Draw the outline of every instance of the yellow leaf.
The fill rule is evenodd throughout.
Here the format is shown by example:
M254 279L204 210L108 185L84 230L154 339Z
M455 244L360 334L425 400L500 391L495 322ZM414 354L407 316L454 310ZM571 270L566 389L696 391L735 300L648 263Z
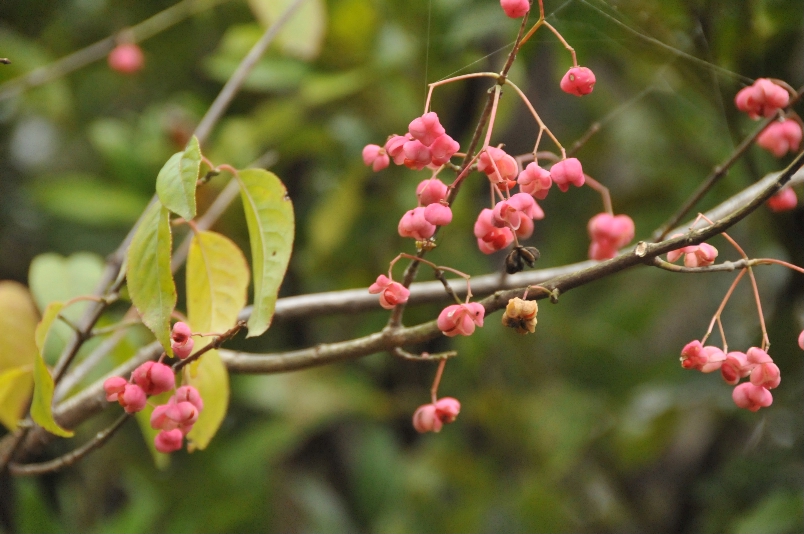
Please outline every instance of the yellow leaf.
M27 288L21 284L11 281L0 281L0 371L17 367L29 366L33 364L37 351L34 339L34 333L38 319L38 315L35 305Z
M193 237L188 255L186 273L187 295L187 310L189 323L195 332L223 332L234 326L238 315L247 302L247 290L250 276L247 262L241 250L230 240L224 236L213 232L200 232Z
M17 367L3 371L0 375L0 421L9 431L13 431L16 427L18 422L23 416L29 401L33 384L33 379L31 367Z
M217 350L210 350L199 359L195 377L190 373L186 374L187 382L198 390L204 402L204 407L191 431L187 435L189 452L205 449L219 428L227 412L229 399L229 381L228 372L221 360Z

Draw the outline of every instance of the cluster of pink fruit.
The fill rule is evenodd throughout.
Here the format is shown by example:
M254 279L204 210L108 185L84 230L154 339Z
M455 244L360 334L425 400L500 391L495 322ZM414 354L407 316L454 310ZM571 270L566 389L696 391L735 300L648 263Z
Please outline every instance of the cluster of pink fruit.
M161 394L174 389L176 385L175 373L171 367L160 362L147 361L133 371L130 381L118 376L110 377L103 383L107 401L119 403L127 413L135 413L144 409L147 404L147 397ZM155 438L155 446L158 451L165 453L176 451L182 447L184 437L192 428L203 408L203 402L199 393L193 386L185 385L177 388L166 404L155 406L151 418L151 427L160 431ZM193 341L189 327L184 322L178 322L174 325L171 336L173 353L183 360L188 357L193 347Z
M745 353L737 351L727 353L715 346L702 346L701 341L695 340L686 345L681 352L681 366L686 369L695 369L705 373L720 370L723 378L728 384L736 386L732 394L733 400L738 407L754 411L770 406L773 400L770 390L780 385L780 371L766 351L756 347L751 347ZM739 384L740 380L748 376L750 381ZM800 339L804 339L804 331Z
M785 88L769 79L759 78L751 85L740 90L735 97L735 105L740 111L744 112L752 119L757 120L763 117L770 117L778 113L782 109L788 106L790 98L790 92ZM771 153L777 158L781 158L789 152L798 150L801 144L803 135L801 120L794 112L788 117L781 117L767 126L757 138L757 144ZM787 186L767 201L771 210L778 212L794 209L797 205L797 198L793 189Z

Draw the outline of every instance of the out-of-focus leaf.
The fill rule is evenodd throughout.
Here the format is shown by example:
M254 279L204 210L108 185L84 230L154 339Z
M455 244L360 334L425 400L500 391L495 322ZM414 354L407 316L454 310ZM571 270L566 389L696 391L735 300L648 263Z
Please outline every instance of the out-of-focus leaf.
M304 0L277 35L277 39L284 53L307 60L312 60L319 54L326 30L326 9L324 0ZM256 18L267 28L281 16L294 0L249 0L249 4Z
M21 284L11 281L0 281L0 371L17 367L32 366L37 353L37 349L34 339L35 331L38 320L38 314L28 289Z
M253 310L248 322L248 337L258 336L265 332L270 325L273 315L278 291L285 274L292 250L294 235L294 218L293 207L283 184L275 174L261 169L248 169L239 172L238 177L250 239L254 288Z
M146 211L129 247L127 274L128 289L132 302L138 310L145 325L152 331L168 353L172 355L170 340L170 317L178 299L170 266L172 239L168 210L157 202Z
M354 167L345 179L332 194L324 195L314 209L308 220L308 238L310 242L310 246L317 259L326 258L346 240L363 202L362 186L368 174L364 166Z
M171 211L181 216L186 220L194 219L196 212L196 185L200 169L201 155L199 144L197 138L193 136L184 151L176 153L167 161L158 174L156 185L156 190L162 204Z
M136 413L135 417L142 433L147 446L152 456L155 466L162 471L170 465L170 455L157 451L155 447L154 439L160 430L151 428L150 419L155 406L167 403L172 395L173 390L149 398L149 402L144 409Z
M46 211L57 217L87 225L98 226L114 225L118 226L129 225L137 219L148 200L139 194L108 185L93 176L80 173L67 173L54 179L40 180L33 188L33 195L36 202Z
M791 491L780 490L764 498L752 509L735 520L730 531L740 534L749 534L759 532L770 534L795 532L800 530L804 516L802 512L801 501L802 496L800 492L795 493Z
M39 309L43 310L50 303L56 301L67 301L78 296L91 294L101 277L104 266L103 258L96 254L81 252L65 257L55 253L47 253L36 256L29 267L29 283L31 292ZM76 319L82 315L88 303L77 302L63 311L63 315L69 319Z
M321 74L310 77L303 86L300 94L303 101L309 105L314 106L322 105L335 100L347 97L363 89L369 82L371 78L367 71L361 68L340 73L330 74Z
M241 250L230 240L224 236L213 232L200 232L193 237L188 254L186 273L187 287L187 312L189 322L195 332L222 332L234 326L239 313L246 304L249 279L249 270L247 262Z
M28 404L33 386L33 378L31 366L10 368L0 372L0 422L10 431L14 430L18 422L23 416Z
M230 392L228 370L222 362L217 350L210 350L191 366L195 367L187 375L189 384L194 386L199 391L204 403L204 407L192 429L187 435L188 443L188 451L201 450L205 449L219 428L228 410Z
M62 437L72 437L74 432L63 428L53 419L52 404L55 385L52 376L48 370L41 353L44 347L47 335L51 325L61 310L64 304L60 302L53 302L46 308L41 321L36 328L35 338L37 347L39 351L35 359L34 370L34 393L31 408L31 416L36 423L49 432Z

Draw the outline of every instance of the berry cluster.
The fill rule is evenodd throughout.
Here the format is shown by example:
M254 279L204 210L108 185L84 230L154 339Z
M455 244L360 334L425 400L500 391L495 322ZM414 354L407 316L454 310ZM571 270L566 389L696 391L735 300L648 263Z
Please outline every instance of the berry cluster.
M770 117L776 114L780 114L778 119L767 126L759 135L756 140L757 144L778 158L785 156L789 152L799 151L804 135L801 118L792 111L787 117L780 111L789 105L791 90L782 86L783 82L776 83L770 79L760 78L751 85L740 90L735 97L735 105L740 111L744 112L752 119L757 120L763 117ZM771 210L777 212L790 210L795 208L797 204L797 198L795 192L788 186L769 199L767 204Z
M110 377L104 383L106 399L111 402L117 401L127 413L135 413L144 409L147 403L147 397L161 394L176 388L176 379L173 368L160 362L148 361L136 368L132 373L130 380L117 376ZM193 386L185 385L178 388L166 404L155 406L151 416L151 427L160 431L155 438L155 447L159 452L168 453L181 449L184 436L191 430L203 408L203 402L199 393ZM171 335L173 353L183 360L189 356L194 344L189 326L182 322L178 322L174 325Z
M702 346L701 341L695 340L686 345L682 350L680 359L682 367L686 369L694 369L707 373L719 370L725 382L736 386L732 394L733 400L738 407L754 411L771 405L773 398L769 390L777 387L780 383L780 371L766 351L756 347L749 348L745 353L737 351L727 353L715 346ZM740 380L748 376L750 381L739 384Z

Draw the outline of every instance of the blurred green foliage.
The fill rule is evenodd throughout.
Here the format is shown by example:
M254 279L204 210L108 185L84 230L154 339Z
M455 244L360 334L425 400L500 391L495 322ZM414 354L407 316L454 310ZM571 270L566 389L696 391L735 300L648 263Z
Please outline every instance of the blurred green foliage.
M156 469L136 426L129 423L111 443L71 469L38 479L1 479L0 520L8 532L237 532L241 531L386 532L802 532L802 356L794 342L804 314L804 280L770 266L757 272L775 360L784 372L772 406L755 414L737 411L722 380L679 369L679 348L701 335L730 283L731 275L685 276L639 268L567 293L557 305L542 304L536 334L523 337L502 330L496 314L469 339L438 340L414 350L458 349L460 356L448 363L440 392L461 399L463 414L439 435L416 436L409 417L428 398L434 367L404 362L382 354L322 369L272 376L232 376L232 406L219 433L204 452L175 454L166 470ZM319 54L296 53L284 42L270 48L202 150L215 162L241 166L269 162L288 188L296 210L297 241L282 296L369 285L397 253L413 247L395 233L399 216L414 205L414 187L424 177L400 167L373 174L359 161L362 146L403 130L422 110L427 82L477 70L499 70L519 24L502 16L497 0L333 0L317 2L322 38ZM603 128L578 152L586 171L612 190L615 211L633 216L639 238L646 238L754 126L732 108L732 97L748 78L781 77L796 87L804 83L801 0L670 0L662 1L546 0L550 20L598 77L594 94L581 100L559 92L558 81L570 64L569 55L549 33L540 31L520 54L511 76L566 147L598 120ZM111 71L103 60L0 103L0 276L56 292L41 275L81 284L96 276L96 261L87 256L39 259L28 280L30 262L41 253L109 255L151 197L160 166L183 145L224 82L263 30L250 7L271 2L231 0L202 11L142 43L147 67L131 77ZM172 5L172 0L69 0L6 0L0 4L0 54L14 63L0 66L0 84L110 35ZM585 224L601 208L595 192L584 189L549 196L542 204L547 214L530 242L541 249L540 268L583 260L588 246ZM375 313L276 322L265 336L232 345L251 351L283 350L367 334L384 326L387 314ZM432 260L476 275L500 269L503 258L477 253L470 226L488 197L482 180L472 178L461 192L453 224L441 233ZM762 209L731 231L749 254L804 263L804 210L774 215ZM433 105L450 134L466 146L489 84L469 80L436 89ZM518 153L530 151L538 129L515 97L504 95L493 140ZM739 350L758 343L760 333L748 285L743 282L723 317L730 345ZM753 148L698 208L706 209L782 164ZM233 206L214 228L248 248L242 208ZM55 443L44 454L51 458L84 441L116 415L108 413L79 429L76 440ZM225 181L218 177L198 191L199 212L203 213ZM438 305L409 308L406 325L435 318ZM133 331L117 358L139 346L143 332ZM715 242L724 258L737 258L722 239ZM112 308L106 324L126 309ZM680 55L637 34L665 43Z

